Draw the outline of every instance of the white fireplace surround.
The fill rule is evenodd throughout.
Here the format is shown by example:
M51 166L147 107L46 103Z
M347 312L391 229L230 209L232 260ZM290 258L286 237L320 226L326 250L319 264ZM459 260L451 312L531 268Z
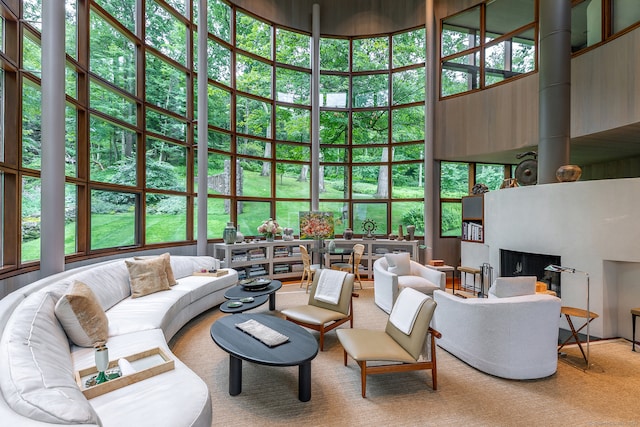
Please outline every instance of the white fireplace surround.
M494 268L494 272L500 272L500 249L561 256L562 265L586 272L590 275L590 310L601 316L591 323L591 335L604 338L617 337L631 338L631 308L640 307L640 178L548 184L497 190L485 194L484 210L485 244L462 242L461 252L462 266L477 266L488 261ZM587 284L585 275L562 273L562 305L586 309ZM566 321L562 319L561 327L568 329Z

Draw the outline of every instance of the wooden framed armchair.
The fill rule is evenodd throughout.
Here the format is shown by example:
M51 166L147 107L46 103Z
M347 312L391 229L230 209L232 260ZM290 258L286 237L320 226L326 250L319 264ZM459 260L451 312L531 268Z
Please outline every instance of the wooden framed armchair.
M325 333L347 322L353 327L352 297L354 284L354 275L340 271L328 269L321 269L315 274L309 295L308 303L305 305L292 307L281 311L286 319L307 328L319 331L320 335L319 340L320 351L323 351ZM329 287L329 292L333 291L338 300L334 303L325 301L321 296L318 288Z
M441 334L429 326L436 307L435 300L411 288L405 288L400 294L394 306L384 331L357 329L342 329L337 331L337 336L344 349L344 365L347 366L347 355L351 356L358 364L361 370L361 382L362 398L366 397L366 375L419 370L431 370L433 391L437 389L437 372L435 338L440 338ZM425 344L428 335L430 340L429 345L428 355L424 354ZM368 365L368 362L391 362L386 364ZM428 360L423 359L428 356Z

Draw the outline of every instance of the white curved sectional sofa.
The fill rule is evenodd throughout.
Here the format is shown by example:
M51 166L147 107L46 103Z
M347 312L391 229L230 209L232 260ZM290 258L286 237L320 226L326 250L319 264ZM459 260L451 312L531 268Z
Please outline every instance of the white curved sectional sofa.
M193 317L223 302L225 289L237 283L237 273L232 269L222 277L192 276L193 272L201 269L219 268L219 260L204 256L172 256L169 261L177 283L168 290L154 293L138 298L131 298L128 270L123 259L113 260L71 270L42 279L11 293L0 301L0 425L21 427L63 425L100 426L203 426L210 427L212 419L212 409L209 391L204 381L170 353L167 341ZM54 311L56 302L74 280L82 282L90 287L107 316L109 324L107 345L110 361L158 347L175 360L174 369L94 398L87 400L75 382L74 371L95 366L94 348L77 347L69 340Z
M535 294L535 277L518 277L516 278L497 278L489 292L489 298L461 298L444 291L436 290L433 295L437 305L432 326L443 334L436 344L450 353L479 370L499 377L518 380L544 378L556 372L558 363L557 352L560 317L561 299L547 294Z

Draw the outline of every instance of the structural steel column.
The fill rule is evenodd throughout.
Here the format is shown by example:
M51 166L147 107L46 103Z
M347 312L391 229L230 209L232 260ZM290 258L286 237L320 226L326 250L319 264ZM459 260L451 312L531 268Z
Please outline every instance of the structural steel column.
M426 0L426 57L425 71L426 75L425 96L425 117L424 180L424 243L426 247L425 263L432 259L432 254L435 230L439 230L438 219L435 208L434 197L435 192L434 183L436 182L434 152L435 126L435 107L438 91L436 84L436 72L439 62L436 46L436 39L438 31L434 14L434 0Z
M311 99L311 197L311 209L315 211L319 210L320 159L319 128L319 123L320 113L319 108L320 104L319 95L320 59L319 51L320 31L320 8L319 4L313 4L312 9L312 44L311 48L312 60Z
M569 163L570 157L570 120L571 48L571 0L540 0L539 23L539 135L538 158L538 183L542 184L558 182L555 174L558 167Z
M208 235L207 231L208 207L208 98L208 83L207 44L208 40L207 11L207 0L198 0L199 9L198 20L198 43L197 47L198 57L198 100L197 104L198 108L198 128L197 132L198 138L198 188L197 199L198 203L197 236L197 256L207 255L207 249Z
M41 75L42 91L41 211L41 274L45 276L64 271L65 247L65 64L65 10L64 1L44 1L42 12L42 71Z

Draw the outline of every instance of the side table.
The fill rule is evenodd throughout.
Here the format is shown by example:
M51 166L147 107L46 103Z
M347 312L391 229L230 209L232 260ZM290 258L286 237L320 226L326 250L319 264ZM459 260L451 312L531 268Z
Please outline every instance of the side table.
M450 272L451 272L452 276L452 288L455 292L455 268L452 266L446 265L436 266L430 265L426 265L426 267L435 270L442 272L445 272L445 275Z
M584 327L593 320L599 317L598 314L591 311L588 312L585 310L573 307L565 306L561 306L561 314L564 314L571 330L571 334L558 348L558 353L566 345L571 338L573 338L575 343L577 344L586 363L590 363L584 351L580 340L578 334ZM572 316L587 319L585 323L576 330L571 319Z

